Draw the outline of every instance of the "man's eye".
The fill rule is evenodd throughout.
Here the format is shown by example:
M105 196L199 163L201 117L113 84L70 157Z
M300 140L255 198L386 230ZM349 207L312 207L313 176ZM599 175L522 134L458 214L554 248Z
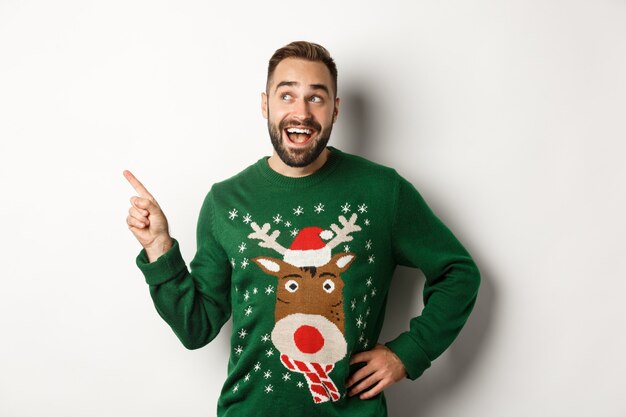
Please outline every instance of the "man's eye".
M320 103L322 102L322 98L318 96L312 96L309 100L314 103Z
M291 99L292 98L290 94L289 94L286 93L281 95L281 99L287 101Z

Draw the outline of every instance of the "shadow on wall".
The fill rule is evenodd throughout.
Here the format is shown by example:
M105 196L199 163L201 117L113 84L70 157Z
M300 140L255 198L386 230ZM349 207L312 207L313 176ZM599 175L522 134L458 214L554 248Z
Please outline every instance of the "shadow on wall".
M479 261L481 257L466 240L459 237L479 267L481 274L481 283L477 301L472 314L458 337L442 356L433 362L431 368L415 381L405 380L391 387L385 392L390 416L424 417L434 414L438 403L450 399L456 389L462 386L478 359L489 332L496 300L496 292L487 264ZM390 291L385 322L379 343L391 340L408 328L410 319L419 314L423 306L422 293L424 278L420 271L409 268L399 267L395 273ZM379 129L375 126L374 110L362 90L350 89L344 92L342 105L344 110L342 122L348 135L346 145L356 153L376 162L379 158L373 154L375 134ZM449 225L454 234L455 227Z
M341 136L333 134L331 141L331 145L336 143L339 148L348 152L369 158L375 162L379 160L373 153L373 150L377 133L374 109L371 104L363 93L365 87L361 88L358 83L345 89L341 95L340 116L340 122L346 133Z

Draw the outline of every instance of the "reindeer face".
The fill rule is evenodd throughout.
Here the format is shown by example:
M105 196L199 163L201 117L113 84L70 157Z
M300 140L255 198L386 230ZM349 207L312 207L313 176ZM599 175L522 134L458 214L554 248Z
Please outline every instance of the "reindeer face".
M279 259L268 257L258 257L253 259L265 272L278 278L276 294L275 327L272 333L272 340L279 351L295 359L324 363L333 363L345 356L346 344L344 337L343 281L339 275L347 270L356 256L351 253L338 253L325 265L318 267L296 267Z

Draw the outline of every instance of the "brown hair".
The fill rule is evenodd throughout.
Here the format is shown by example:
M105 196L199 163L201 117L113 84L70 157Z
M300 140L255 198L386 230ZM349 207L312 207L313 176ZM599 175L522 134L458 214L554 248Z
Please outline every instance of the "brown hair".
M304 41L295 41L275 51L269 61L267 79L266 89L269 88L270 81L277 65L283 60L289 58L296 58L316 62L321 62L326 65L331 74L335 97L337 94L337 68L333 59L326 48L318 44Z

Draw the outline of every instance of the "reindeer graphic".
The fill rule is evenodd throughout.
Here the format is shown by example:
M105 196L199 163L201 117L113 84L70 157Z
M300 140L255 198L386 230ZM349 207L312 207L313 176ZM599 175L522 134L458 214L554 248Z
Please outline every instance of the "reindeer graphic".
M347 350L344 321L343 294L344 283L340 275L348 269L357 256L352 252L340 252L332 256L332 249L341 243L352 241L350 233L360 231L361 227L356 224L357 214L353 213L348 221L344 216L337 217L342 226L330 224L331 231L314 226L301 229L288 250L276 241L280 233L277 229L268 235L271 225L267 223L260 227L254 222L250 224L254 232L247 237L260 240L259 246L272 249L283 255L283 259L262 256L252 259L264 272L278 278L275 313L275 325L271 333L272 342L280 353L283 365L290 370L304 375L315 403L338 400L341 396L329 375L337 362L346 356Z

